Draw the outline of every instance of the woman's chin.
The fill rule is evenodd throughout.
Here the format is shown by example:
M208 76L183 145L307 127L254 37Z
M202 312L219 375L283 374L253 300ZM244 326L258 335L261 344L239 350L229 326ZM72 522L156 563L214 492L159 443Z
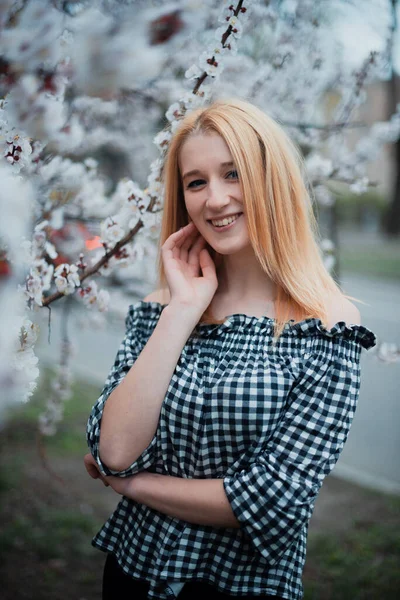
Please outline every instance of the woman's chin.
M232 243L231 244L227 244L224 246L215 244L213 247L210 243L210 246L214 251L217 255L223 256L227 256L235 254L244 250L248 247L248 244L244 244Z

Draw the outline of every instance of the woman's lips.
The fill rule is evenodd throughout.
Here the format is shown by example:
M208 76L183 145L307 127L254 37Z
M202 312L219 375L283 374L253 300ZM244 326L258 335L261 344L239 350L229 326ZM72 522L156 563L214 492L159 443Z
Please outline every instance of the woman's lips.
M231 223L230 223L227 225L219 227L213 225L211 221L209 221L210 226L214 229L213 230L219 233L219 232L223 232L229 229L233 228L233 227L240 219L243 215L243 213L242 213Z

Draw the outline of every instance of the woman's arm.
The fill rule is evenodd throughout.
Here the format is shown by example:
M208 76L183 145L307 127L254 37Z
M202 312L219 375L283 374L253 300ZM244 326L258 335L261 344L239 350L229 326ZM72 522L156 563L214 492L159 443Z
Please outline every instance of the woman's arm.
M223 485L223 479L189 479L153 473L144 471L129 477L104 476L100 473L98 465L91 454L87 454L84 459L85 467L92 478L100 478L106 486L110 486L118 493L170 516L196 524L218 527L228 527L239 528L239 522L236 518L228 501Z
M239 522L233 512L225 492L222 479L191 479L168 476L147 472L143 472L131 478L130 484L127 495L137 502L141 503L170 516L196 524L218 527L228 527L239 528Z
M185 344L198 320L198 314L189 308L177 307L170 304L162 312L154 331L137 359L125 377L109 396L105 405L102 420L100 438L100 458L111 470L120 471L125 469L137 459L149 444L155 433L158 423L162 403L180 355Z

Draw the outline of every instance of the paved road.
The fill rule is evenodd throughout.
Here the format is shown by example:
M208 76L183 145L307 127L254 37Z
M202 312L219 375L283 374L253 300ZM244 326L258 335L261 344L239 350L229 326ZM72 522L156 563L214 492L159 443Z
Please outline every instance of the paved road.
M362 376L359 404L352 428L346 446L338 463L334 470L334 474L359 484L385 491L400 493L400 362L395 364L385 364L379 360L373 350L363 351L361 366ZM367 305L357 304L362 315L362 323L371 329L377 336L379 341L394 342L400 345L400 284L358 276L344 275L341 282L345 293L363 300ZM97 384L100 389L112 364L120 342L124 334L124 325L122 321L108 326L103 330L96 328L82 330L81 326L71 324L72 338L78 341L79 347L72 361L75 374ZM38 356L46 363L54 364L55 359L59 354L59 312L56 306L53 310L53 337L51 345L47 344L47 335L46 326L42 327L42 341L37 347ZM43 311L43 324L47 317Z
M335 470L337 474L356 483L368 485L384 491L400 492L400 362L390 364L381 362L372 349L363 353L361 365L362 379L358 408L347 443ZM369 304L364 305L356 303L361 313L361 322L377 335L378 342L392 342L400 346L400 284L386 281L351 275L347 275L342 277L342 286L347 293Z

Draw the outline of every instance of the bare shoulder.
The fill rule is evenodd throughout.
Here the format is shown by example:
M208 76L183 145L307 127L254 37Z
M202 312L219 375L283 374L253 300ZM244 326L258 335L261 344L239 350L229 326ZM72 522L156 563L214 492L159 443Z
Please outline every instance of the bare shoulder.
M328 328L332 328L338 321L344 321L346 324L361 325L361 316L357 307L349 300L343 296L336 296L329 305L328 312Z
M168 304L170 300L170 294L168 289L167 288L161 289L162 288L159 289L154 291L147 295L143 300L143 301L148 302L156 302L162 304Z

